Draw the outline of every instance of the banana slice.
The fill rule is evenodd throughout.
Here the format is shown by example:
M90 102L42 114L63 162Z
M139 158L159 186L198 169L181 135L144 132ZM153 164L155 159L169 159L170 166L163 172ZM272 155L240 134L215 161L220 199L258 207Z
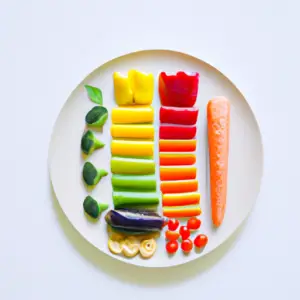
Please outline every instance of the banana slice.
M148 258L152 257L156 250L156 241L153 239L147 239L149 240L145 240L141 243L140 250L141 256L144 258Z
M110 239L108 241L108 247L110 251L114 254L118 254L122 253L123 245L124 242L123 241L119 241Z
M136 256L140 249L140 242L136 239L133 237L129 237L125 239L122 245L122 250L123 254L127 257L132 257Z

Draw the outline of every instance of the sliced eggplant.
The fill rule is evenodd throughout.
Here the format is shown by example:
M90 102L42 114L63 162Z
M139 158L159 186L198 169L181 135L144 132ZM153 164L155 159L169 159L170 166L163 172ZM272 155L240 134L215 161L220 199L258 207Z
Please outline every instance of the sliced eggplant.
M138 232L143 233L160 231L163 227L165 219L155 212L146 210L124 209L119 209L117 210L111 210L106 214L105 219L108 225L110 225L113 229L121 231L132 232Z

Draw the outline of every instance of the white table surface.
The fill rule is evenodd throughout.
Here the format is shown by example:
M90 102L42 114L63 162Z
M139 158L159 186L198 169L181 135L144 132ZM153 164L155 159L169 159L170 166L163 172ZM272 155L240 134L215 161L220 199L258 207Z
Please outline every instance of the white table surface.
M0 300L25 299L134 299L182 299L186 298L195 299L300 299L300 239L299 158L299 92L299 8L299 1L259 0L180 1L158 0L147 1L55 0L1 1L0 11L1 148L1 173L2 189L0 219ZM66 219L51 191L47 167L48 144L55 119L68 95L86 74L108 59L130 51L150 48L161 48L185 51L211 63L225 73L242 91L251 105L260 123L265 151L265 171L260 195L253 212L238 236L204 259L177 268L158 270L140 269L109 259L84 241Z

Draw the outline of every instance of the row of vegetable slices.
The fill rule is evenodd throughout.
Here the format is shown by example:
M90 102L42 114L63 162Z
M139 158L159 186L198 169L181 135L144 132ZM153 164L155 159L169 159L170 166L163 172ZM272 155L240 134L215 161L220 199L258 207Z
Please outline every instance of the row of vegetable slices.
M162 106L160 108L159 117L160 121L159 138L160 174L163 211L164 216L175 218L181 218L197 216L201 213L200 204L200 193L198 192L197 169L195 166L196 156L193 152L196 150L196 140L195 138L197 130L198 108L194 106L197 96L198 91L199 73L188 74L183 72L179 72L174 75L168 75L163 71L159 76L159 93ZM177 92L180 87L187 92L179 96Z
M152 74L142 73L136 70L130 70L127 76L124 76L119 73L114 73L113 79L114 83L115 99L118 106L112 109L111 146L111 151L112 157L111 162L113 197L114 209L127 208L125 209L150 207L155 209L159 203L159 195L156 191L155 166L154 155L154 108L151 106L154 92L154 78Z

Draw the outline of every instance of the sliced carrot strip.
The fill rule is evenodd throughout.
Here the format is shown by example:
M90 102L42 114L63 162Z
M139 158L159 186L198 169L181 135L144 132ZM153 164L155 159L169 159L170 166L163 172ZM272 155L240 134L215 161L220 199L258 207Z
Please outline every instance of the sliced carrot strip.
M163 215L170 218L183 218L197 216L201 214L201 209L199 205L192 205L188 206L177 206L169 207L167 206L163 207Z
M159 151L162 152L192 152L196 150L196 140L165 140L161 139L160 141L159 139Z
M160 165L162 166L187 165L191 165L195 164L196 160L196 155L194 154L168 154L162 153L158 156L160 156Z
M160 167L160 178L162 181L165 180L180 180L195 179L197 170L196 167Z
M200 200L200 193L194 192L190 193L186 193L170 194L164 194L162 198L162 205L165 206L182 206L195 204L199 204Z
M181 193L194 192L198 190L198 181L196 180L178 180L174 181L162 181L160 186L162 194L171 193Z
M227 181L228 163L229 141L230 111L230 105L228 100L223 97L217 97L211 100L210 100L207 106L207 118L208 138L210 162L210 187L211 201L212 221L215 226L220 226L223 221L225 212L227 191Z

